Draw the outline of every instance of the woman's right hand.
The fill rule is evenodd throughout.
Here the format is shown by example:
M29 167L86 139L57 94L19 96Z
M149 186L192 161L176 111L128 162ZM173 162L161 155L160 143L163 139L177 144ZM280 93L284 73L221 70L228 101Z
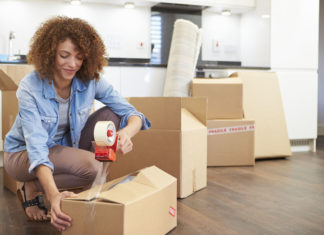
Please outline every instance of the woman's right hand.
M64 198L69 197L73 197L77 196L76 194L72 192L65 191L63 192L57 193L57 194L53 196L50 200L51 206L51 223L57 230L61 232L65 230L69 227L71 226L71 224L72 218L61 211L61 200Z

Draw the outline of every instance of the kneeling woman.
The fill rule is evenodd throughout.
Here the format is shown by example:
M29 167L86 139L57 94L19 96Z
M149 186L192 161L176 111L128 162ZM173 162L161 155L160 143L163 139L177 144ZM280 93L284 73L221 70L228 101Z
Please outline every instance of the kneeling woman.
M150 127L150 123L146 118L116 92L110 84L100 77L100 73L106 63L105 56L105 46L93 27L81 19L62 17L55 17L45 22L36 32L32 39L31 47L28 56L28 62L34 65L35 70L29 74L20 82L17 94L19 105L19 111L14 124L5 139L4 165L7 171L13 178L24 183L22 190L25 211L29 218L35 220L47 219L46 208L41 205L40 194L44 192L51 205L51 222L59 230L64 230L71 225L71 218L60 210L60 202L63 197L73 196L73 192L59 192L59 189L78 187L89 187L95 179L100 163L94 159L94 155L91 151L94 125L97 121L110 120L114 122L116 127L120 127L117 151L126 153L132 150L132 143L131 138L141 129L146 129ZM107 106L89 116L94 99L101 101Z

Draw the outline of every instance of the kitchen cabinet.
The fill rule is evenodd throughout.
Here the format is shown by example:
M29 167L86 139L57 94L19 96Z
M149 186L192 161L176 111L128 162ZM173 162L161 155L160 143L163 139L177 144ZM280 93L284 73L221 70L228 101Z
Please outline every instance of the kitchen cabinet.
M121 95L125 97L135 97L156 96L162 96L166 72L166 68L150 67L121 67Z
M166 71L166 67L142 67L144 66L137 67L123 66L119 66L113 67L109 66L104 68L103 74L103 78L113 85L116 90L124 97L139 97L158 96L162 96ZM95 110L96 110L104 105L99 102L95 101Z
M289 137L292 143L292 148L301 149L303 150L308 149L315 151L315 144L317 136L317 100L318 78L317 70L318 68L318 43L319 5L319 0L272 0L271 3L271 60L271 67L278 75L287 123Z
M286 119L289 139L292 140L292 150L298 151L298 149L303 150L311 150L315 151L315 146L317 135L317 78L317 71L297 70L278 70L276 72L278 77L282 98Z

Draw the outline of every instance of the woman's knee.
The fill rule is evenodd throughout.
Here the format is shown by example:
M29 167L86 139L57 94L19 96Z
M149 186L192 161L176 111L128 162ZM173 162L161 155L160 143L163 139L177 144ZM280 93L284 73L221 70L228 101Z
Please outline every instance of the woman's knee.
M88 158L84 160L80 170L81 170L81 174L80 177L84 180L85 180L87 184L91 184L95 179L97 175L98 172L102 166L102 163L99 162L93 158Z
M92 114L89 118L95 119L94 120L95 124L98 121L110 121L114 122L115 125L117 129L119 129L120 121L120 117L113 112L112 110L105 106L101 108Z
M89 126L93 131L95 124L99 121L113 121L117 129L119 129L120 119L120 117L118 116L111 110L107 107L105 107L107 106L103 107L91 114L86 123L84 129L88 127Z
M4 152L4 157L3 161L4 167L7 173L13 178L18 181L23 182L33 180L37 177L33 171L30 175L28 169L30 165L28 158L27 151L22 151L20 152L12 153Z
M79 144L79 148L85 150L92 151L92 146L91 141L95 140L94 139L94 128L97 122L100 121L112 121L115 125L117 130L119 129L120 121L120 117L118 116L112 111L107 107L106 106L96 111L92 114L91 114L86 123L83 129L82 128Z

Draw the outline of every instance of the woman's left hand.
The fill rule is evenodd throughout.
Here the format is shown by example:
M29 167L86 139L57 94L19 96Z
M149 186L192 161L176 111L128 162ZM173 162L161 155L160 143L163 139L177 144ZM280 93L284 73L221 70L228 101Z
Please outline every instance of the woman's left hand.
M127 130L123 129L117 132L119 140L118 139L117 152L118 152L122 154L125 154L131 151L133 146L133 144L130 137L126 131Z

